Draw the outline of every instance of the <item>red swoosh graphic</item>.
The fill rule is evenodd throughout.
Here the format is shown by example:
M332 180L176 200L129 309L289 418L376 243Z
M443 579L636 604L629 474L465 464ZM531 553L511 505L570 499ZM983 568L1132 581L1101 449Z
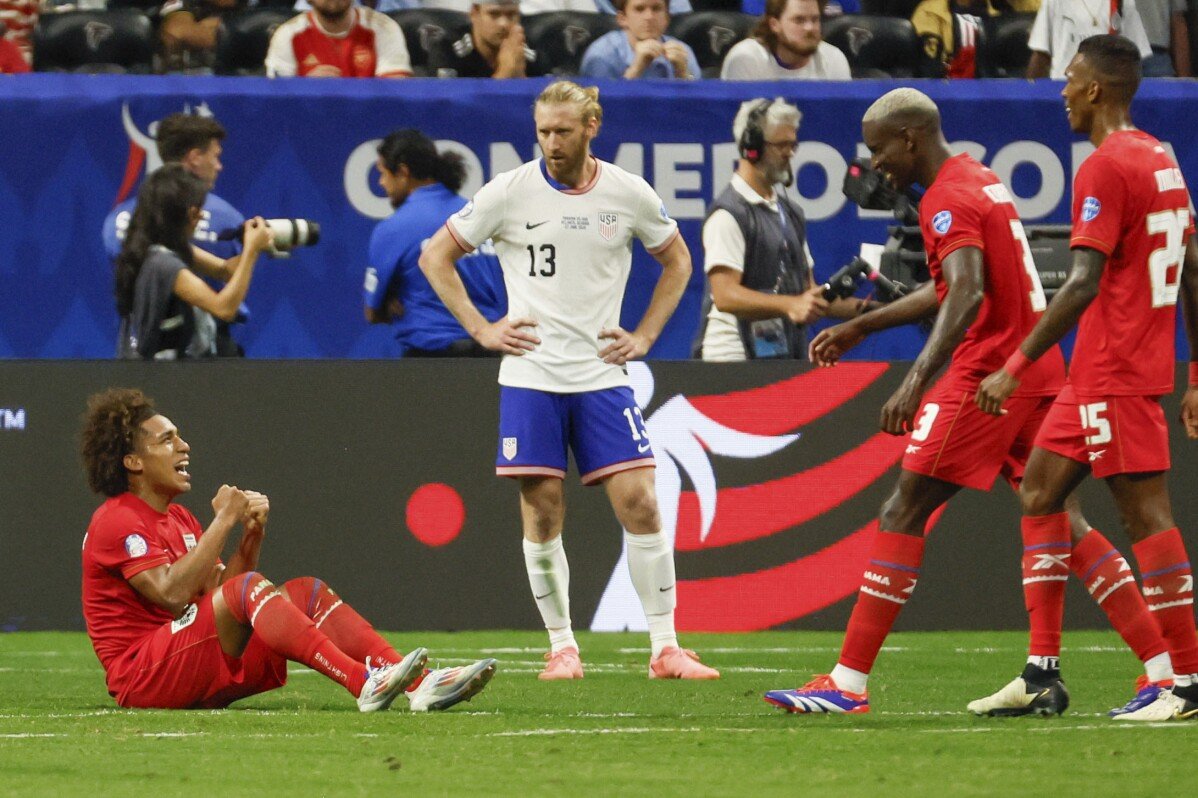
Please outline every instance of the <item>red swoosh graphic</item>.
M690 490L681 493L676 529L675 547L681 552L731 545L768 536L802 524L847 501L893 466L902 456L907 439L878 432L862 444L832 460L795 474L760 484L718 490L716 515L706 541L700 541L701 521L697 494Z
M863 566L879 524L875 520L830 546L786 564L752 573L698 580L679 580L676 621L679 631L739 632L763 630L818 611L855 593L860 586ZM943 506L930 517L926 534L930 534L943 513Z
M114 203L114 207L124 201L132 192L133 187L138 179L145 161L146 154L145 150L134 142L130 141L130 151L123 180Z
M833 368L819 368L767 386L723 394L689 397L688 401L707 417L725 426L741 431L761 435L776 435L789 432L829 413L865 389L890 368L887 363L852 362L840 364Z

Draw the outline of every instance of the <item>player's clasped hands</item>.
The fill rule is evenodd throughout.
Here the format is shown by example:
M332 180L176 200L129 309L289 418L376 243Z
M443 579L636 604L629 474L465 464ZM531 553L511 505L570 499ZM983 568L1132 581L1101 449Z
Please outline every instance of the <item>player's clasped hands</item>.
M269 498L264 494L256 491L246 490L244 492L248 501L248 505L242 521L247 531L258 534L264 533L270 510Z
M214 511L218 518L222 517L226 519L240 520L245 516L249 506L249 498L245 492L232 485L222 484L211 503Z
M605 363L624 366L627 361L643 357L649 349L649 343L635 333L631 333L619 327L604 329L600 332L598 338L612 341L598 352L599 356Z
M835 365L844 353L861 342L867 336L857 329L855 325L849 322L824 329L810 342L808 355L811 362L820 367L830 367Z
M506 316L481 329L477 339L480 345L489 350L501 352L508 355L521 356L537 347L542 341L532 330L538 324L535 320L525 317L510 318Z
M1002 405L1019 386L1019 381L1004 369L1000 369L984 379L979 386L976 395L975 400L981 410L989 414L998 416L1004 415L1006 411L1002 409Z

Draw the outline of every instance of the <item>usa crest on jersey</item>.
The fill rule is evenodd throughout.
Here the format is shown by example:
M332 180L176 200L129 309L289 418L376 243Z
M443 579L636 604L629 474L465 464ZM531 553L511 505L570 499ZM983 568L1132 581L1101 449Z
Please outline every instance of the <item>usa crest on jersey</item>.
M502 449L504 457L510 462L517 454L517 437L504 437L502 441Z
M600 236L605 240L612 240L615 236L618 229L618 212L600 212L598 215L599 224L598 229Z

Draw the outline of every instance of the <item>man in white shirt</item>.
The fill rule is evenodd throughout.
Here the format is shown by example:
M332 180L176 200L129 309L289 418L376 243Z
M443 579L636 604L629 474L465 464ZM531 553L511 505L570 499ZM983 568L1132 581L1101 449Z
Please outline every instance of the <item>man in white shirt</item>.
M569 569L561 539L564 518L563 487L568 450L573 451L584 484L603 484L625 532L630 576L645 612L652 648L649 678L715 679L719 673L679 646L674 627L676 590L672 543L663 535L654 486L654 460L639 408L630 389L625 363L646 354L677 305L692 271L689 251L659 197L643 179L592 156L589 147L603 120L597 90L561 80L545 88L533 107L537 136L543 157L494 178L431 239L419 262L430 283L467 332L484 347L505 353L500 370L500 424L496 474L519 479L526 568L533 594L551 640L542 680L583 678L582 665L569 614ZM509 300L509 315L489 324L469 299L454 263L490 238L502 267ZM664 268L648 308L634 331L619 327L621 303L631 266L631 238L638 237Z
M1028 46L1031 52L1026 75L1030 79L1049 77L1055 80L1064 80L1066 68L1076 53L1081 41L1093 35L1108 34L1120 34L1131 40L1139 49L1142 57L1148 57L1152 52L1135 0L1043 0L1029 36ZM1164 0L1148 0L1148 2L1161 2Z
M820 7L817 0L767 0L764 13L751 37L738 43L729 50L722 64L720 78L726 80L850 80L851 73L847 58L838 48L822 40Z
M807 242L805 218L801 209L780 189L794 182L790 159L798 145L797 134L802 115L798 108L780 99L759 98L742 103L732 127L741 157L729 185L713 202L702 231L709 290L706 300L696 354L706 361L739 361L747 359L785 358L802 359L807 355L805 326L827 315L845 318L858 315L867 305L863 299L825 300L813 274L813 262Z

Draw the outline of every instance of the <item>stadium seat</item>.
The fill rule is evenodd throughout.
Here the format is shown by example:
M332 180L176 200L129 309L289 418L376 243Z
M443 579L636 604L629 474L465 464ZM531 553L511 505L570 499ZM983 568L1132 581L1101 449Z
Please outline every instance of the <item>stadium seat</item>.
M398 23L403 31L414 73L419 76L427 76L430 55L438 47L447 42L453 42L471 29L469 16L463 12L438 8L408 9L390 12L387 14Z
M749 35L757 21L756 17L736 11L707 11L680 15L671 19L668 33L686 43L694 52L704 78L718 78L723 58L731 47Z
M33 32L34 66L35 71L62 71L120 73L146 73L151 72L156 45L152 23L145 14L135 9L126 8L106 11L74 11L41 15Z
M522 20L528 46L536 50L538 67L546 74L566 76L578 74L582 58L588 46L596 39L610 31L619 29L613 17L607 14L569 11L561 11L530 15Z
M920 0L860 0L860 13L867 15L887 16L900 17L909 20Z
M261 75L265 73L264 63L272 35L281 24L296 15L291 9L259 7L228 15L222 19L218 32L214 72L221 75Z
M979 52L979 65L986 77L1011 78L1021 78L1025 76L1030 55L1030 51L1027 44L1031 28L1035 18L1035 14L1010 14L987 19L985 24L986 32L985 46Z
M824 39L841 50L847 58L854 78L900 78L934 76L940 70L938 64L931 63L924 53L921 40L909 20L893 17L861 15L844 15L826 20L823 27Z
M734 12L738 12L742 11L742 4L741 0L691 0L691 4L693 12L721 11Z

